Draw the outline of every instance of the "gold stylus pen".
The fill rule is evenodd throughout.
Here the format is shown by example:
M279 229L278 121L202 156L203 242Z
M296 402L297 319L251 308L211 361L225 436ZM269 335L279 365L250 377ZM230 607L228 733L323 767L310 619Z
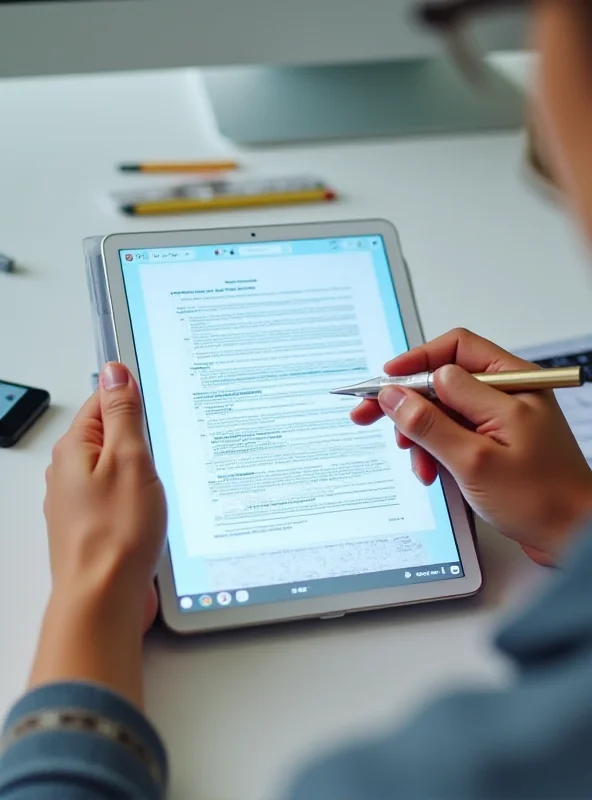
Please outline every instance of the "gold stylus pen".
M478 380L503 392L512 393L580 387L584 382L583 367L537 369L490 373L480 373L472 376ZM436 397L433 372L424 372L413 375L393 377L380 377L354 385L333 390L331 394L346 395L369 399L376 399L381 391L389 386L402 386L413 390L431 399Z

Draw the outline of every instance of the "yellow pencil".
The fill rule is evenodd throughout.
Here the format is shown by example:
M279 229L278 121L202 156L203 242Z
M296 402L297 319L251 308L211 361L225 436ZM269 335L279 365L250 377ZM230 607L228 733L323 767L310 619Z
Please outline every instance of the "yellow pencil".
M193 198L143 202L122 206L121 210L125 213L132 215L146 215L194 212L264 206L280 205L311 202L328 201L336 199L336 192L326 189L314 189L310 190L254 195L221 196L204 199L197 199Z
M199 173L218 172L236 170L239 166L237 162L230 160L225 161L183 162L150 162L134 164L120 164L119 170L125 172L160 173Z

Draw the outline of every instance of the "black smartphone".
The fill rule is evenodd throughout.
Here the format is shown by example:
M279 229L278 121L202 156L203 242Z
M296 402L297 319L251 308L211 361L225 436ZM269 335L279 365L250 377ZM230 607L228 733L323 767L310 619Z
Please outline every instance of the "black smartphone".
M17 384L0 381L0 447L10 447L15 444L28 429L43 413L50 405L50 396L47 391Z

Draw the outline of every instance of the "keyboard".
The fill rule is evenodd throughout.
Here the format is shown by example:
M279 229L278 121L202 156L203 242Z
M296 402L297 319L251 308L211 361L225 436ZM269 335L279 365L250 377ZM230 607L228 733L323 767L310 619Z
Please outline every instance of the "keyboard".
M583 367L585 383L579 388L555 390L556 397L575 437L591 468L592 468L592 336L589 341L572 340L529 349L522 350L517 354L545 368L579 366Z

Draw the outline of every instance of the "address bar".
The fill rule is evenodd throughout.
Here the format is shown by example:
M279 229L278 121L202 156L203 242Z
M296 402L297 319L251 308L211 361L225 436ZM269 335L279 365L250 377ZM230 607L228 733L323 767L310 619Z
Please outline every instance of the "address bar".
M292 251L290 245L274 244L254 244L252 245L239 246L238 250L239 256L277 255L288 254Z

